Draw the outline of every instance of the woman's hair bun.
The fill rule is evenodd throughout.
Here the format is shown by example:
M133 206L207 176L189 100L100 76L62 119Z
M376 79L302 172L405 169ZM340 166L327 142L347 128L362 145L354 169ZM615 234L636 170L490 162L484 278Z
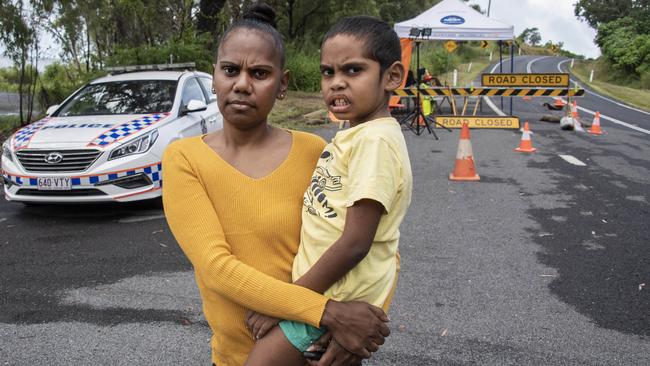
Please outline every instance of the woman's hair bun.
M257 2L250 5L243 15L243 19L247 19L269 24L274 28L276 28L276 14L273 8L267 4L262 2Z

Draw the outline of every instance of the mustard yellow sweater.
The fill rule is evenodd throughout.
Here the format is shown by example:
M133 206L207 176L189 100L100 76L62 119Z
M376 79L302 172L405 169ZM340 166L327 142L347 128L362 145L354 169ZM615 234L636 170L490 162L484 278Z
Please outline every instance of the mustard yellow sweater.
M245 311L250 309L279 318L293 320L319 326L327 298L308 289L290 284L292 264L299 242L303 194L309 182L316 162L325 144L318 136L292 131L292 146L286 160L273 172L264 178L254 179L242 174L222 159L199 137L184 139L169 145L163 157L163 199L166 218L175 238L194 267L197 284L201 294L204 312L212 331L212 361L219 366L238 366L243 364L254 342L245 327Z

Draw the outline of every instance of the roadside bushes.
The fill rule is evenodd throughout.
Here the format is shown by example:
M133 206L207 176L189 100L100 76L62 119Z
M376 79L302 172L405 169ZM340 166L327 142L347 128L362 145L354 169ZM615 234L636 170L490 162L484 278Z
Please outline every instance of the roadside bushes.
M59 104L77 89L89 81L104 74L104 71L85 72L81 72L72 65L66 65L59 63L54 63L47 66L40 76L38 88L38 101L43 110L52 105Z
M15 67L9 67L7 68L0 68L0 91L5 92L18 92L19 74L19 70Z
M164 45L152 46L127 47L117 48L114 53L106 59L105 66L145 65L143 64L164 64L173 61L172 63L195 62L197 70L203 71L211 74L213 70L212 66L215 56L209 47L210 39L208 34L203 34L191 38L179 40L169 40Z
M616 68L634 76L638 83L643 88L650 88L650 35L648 32L649 25L634 18L630 17L624 17L599 25L596 38L596 42L600 48L604 57Z
M289 89L311 92L317 92L321 90L320 60L320 56L319 51L300 48L293 45L287 45L286 65L285 66L290 72Z

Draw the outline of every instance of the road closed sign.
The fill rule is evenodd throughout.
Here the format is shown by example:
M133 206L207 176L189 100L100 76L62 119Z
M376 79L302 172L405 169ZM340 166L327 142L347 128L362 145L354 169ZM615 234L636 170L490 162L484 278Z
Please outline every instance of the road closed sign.
M563 73L522 73L514 74L482 74L482 85L486 87L565 87L569 88L569 74Z
M488 116L490 117L482 116L436 116L436 125L448 128L461 128L463 123L468 123L470 128L479 129L483 128L496 129L519 129L520 125L519 118L512 116Z

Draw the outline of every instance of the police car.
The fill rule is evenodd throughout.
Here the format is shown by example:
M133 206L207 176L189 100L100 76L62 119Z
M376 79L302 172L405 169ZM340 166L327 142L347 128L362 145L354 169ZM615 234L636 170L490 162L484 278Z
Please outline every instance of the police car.
M211 91L212 78L209 74L193 71L171 71L170 68L191 68L193 64L151 65L111 69L112 75L96 79L79 89L61 104L48 108L46 117L15 132L2 146L2 170L5 198L11 201L51 203L73 203L115 201L122 202L155 198L161 195L162 179L161 159L166 146L174 140L210 132L222 128L223 118L217 107L216 97Z

